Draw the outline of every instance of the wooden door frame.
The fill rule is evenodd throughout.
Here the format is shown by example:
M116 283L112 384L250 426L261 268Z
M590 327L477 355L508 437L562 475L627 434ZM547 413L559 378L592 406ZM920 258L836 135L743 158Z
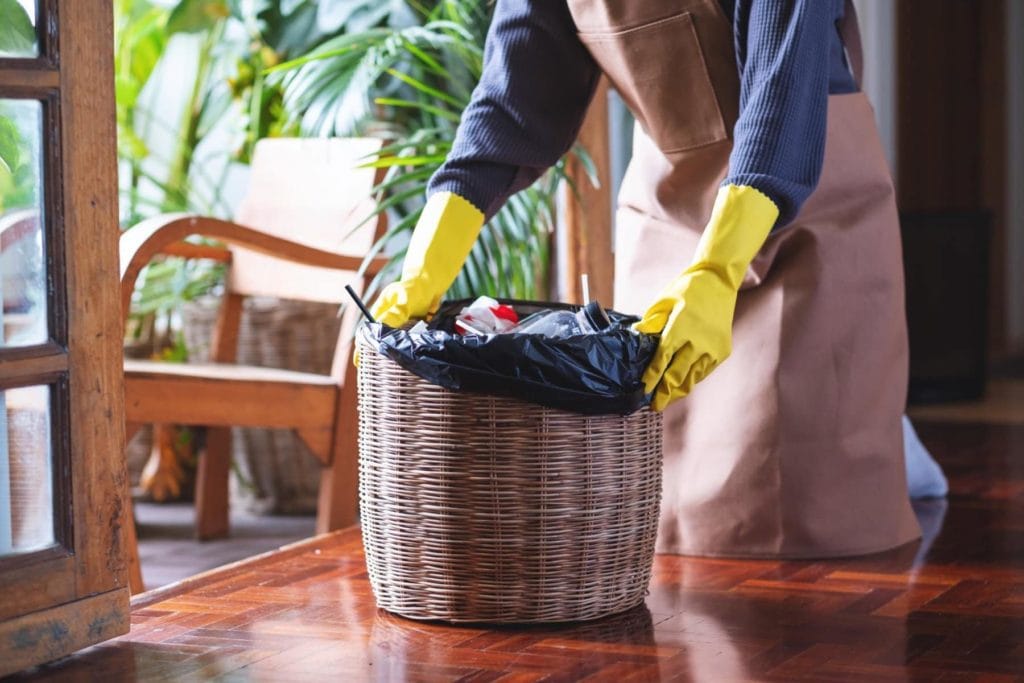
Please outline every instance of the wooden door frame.
M576 141L591 159L599 184L595 186L582 162L576 157L570 158L566 171L574 189L566 191L562 219L562 237L558 246L564 251L559 254L558 267L562 270L564 287L563 300L574 303L583 303L581 275L588 274L590 298L599 302L607 308L614 306L613 210L609 113L609 82L602 76Z
M24 350L0 350L9 378L0 382L0 388L43 383L56 388L53 406L55 514L67 517L66 529L58 525L56 545L44 551L0 560L0 592L6 597L0 615L0 676L51 660L128 631L129 620L126 554L121 533L126 523L128 489L124 453L122 354L123 337L118 282L118 223L115 108L113 84L113 16L111 0L41 0L39 16L41 58L0 60L0 96L43 100L45 112L44 196L49 290L57 297L50 304L50 342Z

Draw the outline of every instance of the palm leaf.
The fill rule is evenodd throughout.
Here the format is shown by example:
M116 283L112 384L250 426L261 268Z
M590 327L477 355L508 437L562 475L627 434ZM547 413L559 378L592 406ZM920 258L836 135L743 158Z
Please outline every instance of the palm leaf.
M451 150L459 121L483 69L483 47L492 9L489 0L426 0L409 3L422 19L420 26L384 27L344 35L305 55L272 69L272 77L281 81L286 107L308 135L346 135L354 132L388 130L389 143L374 156L361 161L364 166L387 169L384 179L373 188L379 202L366 221L385 213L391 218L391 228L374 246L366 262L381 253L391 253L390 265L372 281L368 296L398 272L406 242L419 217L428 180L441 165ZM489 220L450 291L449 296L490 295L525 299L544 295L557 196L563 183L569 182L563 161L528 189L513 197ZM572 150L593 183L596 179L593 163L582 149Z
M3 20L0 24L0 57L10 56L22 57L34 54L36 42L36 31L29 16L23 7L15 0L0 0L0 16Z

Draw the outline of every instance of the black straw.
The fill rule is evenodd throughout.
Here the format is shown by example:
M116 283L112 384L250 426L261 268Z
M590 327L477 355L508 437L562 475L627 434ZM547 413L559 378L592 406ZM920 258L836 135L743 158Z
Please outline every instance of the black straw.
M375 324L377 322L365 305L361 299L350 285L346 285L345 289L368 321Z

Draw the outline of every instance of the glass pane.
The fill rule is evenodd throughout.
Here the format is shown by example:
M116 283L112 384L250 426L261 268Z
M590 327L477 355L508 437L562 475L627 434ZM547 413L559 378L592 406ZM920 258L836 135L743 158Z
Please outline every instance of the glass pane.
M38 55L38 43L36 29L37 4L35 0L0 0L0 58L7 57L34 57Z
M0 556L31 552L54 544L53 487L50 423L50 390L48 386L33 386L0 392L0 513Z
M23 346L45 342L49 337L47 323L47 293L42 223L42 104L35 100L0 99L0 293L2 300L0 335L0 347Z

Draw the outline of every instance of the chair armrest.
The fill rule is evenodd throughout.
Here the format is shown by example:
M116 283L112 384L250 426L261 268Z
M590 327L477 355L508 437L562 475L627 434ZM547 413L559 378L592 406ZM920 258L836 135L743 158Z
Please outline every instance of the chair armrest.
M206 244L199 244L183 241L170 244L163 248L160 253L167 256L172 256L192 260L199 259L216 261L221 263L230 264L232 260L232 253L229 248Z
M120 240L121 297L123 315L127 316L136 280L142 269L158 254L170 253L188 258L217 258L221 251L216 249L193 249L180 246L187 236L200 235L217 239L229 245L240 246L279 259L304 265L356 272L362 268L364 259L354 256L342 255L308 246L229 221L181 213L156 216L141 222L123 233ZM364 270L370 277L381 271L390 260L384 257L375 257Z
M12 245L24 238L39 231L41 227L39 212L33 209L19 210L3 213L0 209L0 252L4 252Z

